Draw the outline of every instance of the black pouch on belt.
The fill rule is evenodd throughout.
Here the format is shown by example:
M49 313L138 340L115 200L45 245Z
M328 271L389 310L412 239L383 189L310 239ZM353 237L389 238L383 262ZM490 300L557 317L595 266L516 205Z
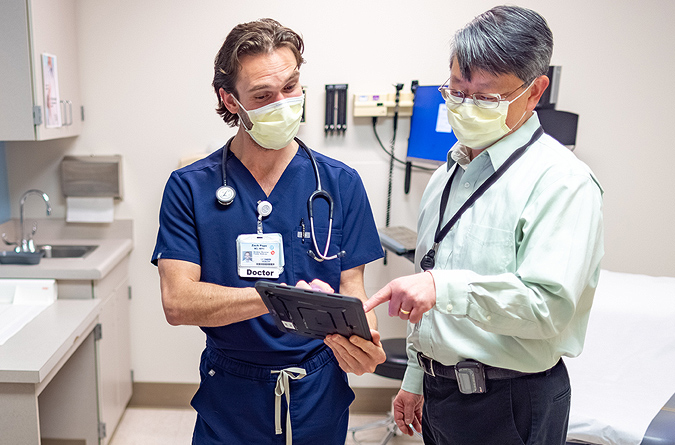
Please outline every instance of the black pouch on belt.
M455 372L460 392L464 394L481 394L487 392L485 372L484 365L479 362L468 360L459 362L455 366Z

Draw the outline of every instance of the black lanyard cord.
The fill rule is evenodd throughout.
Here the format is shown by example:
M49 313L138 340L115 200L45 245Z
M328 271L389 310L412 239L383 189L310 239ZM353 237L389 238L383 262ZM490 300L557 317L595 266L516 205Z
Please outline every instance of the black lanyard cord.
M441 228L443 216L446 210L451 186L455 174L457 169L462 167L456 165L454 170L446 184L442 193L438 224L434 236L434 243L431 249L425 254L420 263L422 270L429 270L433 268L435 264L435 256L438 245L445 237L467 209L473 205L479 197L483 195L506 171L514 162L522 156L529 146L531 146L544 132L543 128L540 126L534 133L530 140L525 144L514 151L504 163L489 177L480 186L467 200L445 225Z

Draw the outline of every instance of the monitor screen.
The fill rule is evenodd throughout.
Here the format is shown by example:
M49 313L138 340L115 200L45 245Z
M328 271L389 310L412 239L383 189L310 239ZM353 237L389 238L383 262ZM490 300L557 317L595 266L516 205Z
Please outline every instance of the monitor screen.
M408 143L407 161L424 161L439 164L446 162L448 152L457 141L447 120L447 111L444 100L437 86L418 86L415 93Z

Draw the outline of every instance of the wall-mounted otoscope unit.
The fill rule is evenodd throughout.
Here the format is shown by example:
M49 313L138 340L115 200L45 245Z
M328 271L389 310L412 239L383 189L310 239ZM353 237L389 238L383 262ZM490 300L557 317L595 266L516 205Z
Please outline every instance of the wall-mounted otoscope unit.
M325 125L324 129L326 135L335 133L342 134L347 130L347 94L348 84L330 84L325 86L326 94Z

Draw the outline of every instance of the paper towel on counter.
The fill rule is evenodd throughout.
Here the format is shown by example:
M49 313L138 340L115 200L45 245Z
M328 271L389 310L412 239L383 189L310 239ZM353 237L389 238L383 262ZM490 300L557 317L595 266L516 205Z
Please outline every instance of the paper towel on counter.
M66 221L69 222L99 223L106 223L113 222L114 216L114 208L113 197L67 197L67 204Z

